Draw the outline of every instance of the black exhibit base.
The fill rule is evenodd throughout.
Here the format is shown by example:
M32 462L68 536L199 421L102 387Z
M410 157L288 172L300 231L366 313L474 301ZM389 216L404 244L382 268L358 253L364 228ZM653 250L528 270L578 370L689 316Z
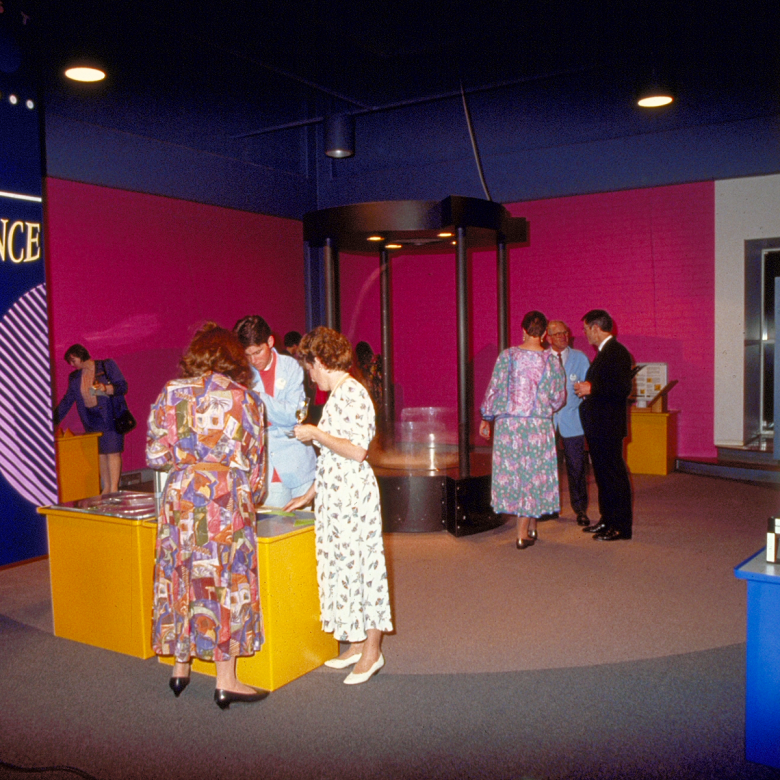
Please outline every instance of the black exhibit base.
M505 518L491 509L491 476L489 468L485 469L483 458L472 458L472 476L461 477L458 469L419 471L404 471L382 468L375 468L380 493L384 533L408 532L433 532L445 530L457 537L478 533L495 528L503 524Z

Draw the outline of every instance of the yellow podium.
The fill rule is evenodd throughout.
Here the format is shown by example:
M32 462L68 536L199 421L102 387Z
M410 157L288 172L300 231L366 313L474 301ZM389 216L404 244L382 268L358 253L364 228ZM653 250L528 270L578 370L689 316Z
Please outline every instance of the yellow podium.
M313 525L308 520L313 516L306 512L296 512L294 517L259 513L257 528L259 583L265 630L265 640L262 650L253 656L238 658L236 675L243 683L272 691L322 665L324 661L338 656L338 641L321 630ZM192 671L215 676L214 663L193 659ZM163 657L160 662L172 663L173 658Z
M629 471L636 474L647 474L666 475L673 471L677 454L677 419L678 411L656 413L648 409L632 408L630 414L630 435L626 447L626 460Z
M152 657L151 630L152 588L156 533L156 508L153 494L120 491L63 505L41 507L37 511L47 517L52 604L55 636L142 658Z
M67 430L64 434L55 438L58 480L58 500L62 503L98 495L101 489L100 484L98 445L99 433L88 433L75 435Z

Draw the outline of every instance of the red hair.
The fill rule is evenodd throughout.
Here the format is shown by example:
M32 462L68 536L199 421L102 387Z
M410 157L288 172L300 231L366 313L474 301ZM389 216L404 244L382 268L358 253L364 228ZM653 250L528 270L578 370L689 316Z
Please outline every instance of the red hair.
M251 379L251 372L244 348L232 332L222 328L211 322L207 322L198 331L180 361L179 365L182 377L200 376L209 372L223 373L240 384L249 386Z

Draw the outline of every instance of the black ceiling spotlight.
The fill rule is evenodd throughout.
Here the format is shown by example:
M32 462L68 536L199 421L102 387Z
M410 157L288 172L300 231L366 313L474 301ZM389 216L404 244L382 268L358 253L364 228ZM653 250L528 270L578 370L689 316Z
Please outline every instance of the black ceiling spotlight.
M325 117L325 154L332 158L346 158L354 155L354 117L349 114L335 114Z

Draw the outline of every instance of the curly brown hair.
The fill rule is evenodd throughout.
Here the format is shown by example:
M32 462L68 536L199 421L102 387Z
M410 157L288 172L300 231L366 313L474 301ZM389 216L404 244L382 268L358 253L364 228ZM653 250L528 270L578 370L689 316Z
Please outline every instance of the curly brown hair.
M207 322L198 330L179 363L180 370L182 377L195 377L210 372L220 373L245 386L249 386L251 379L251 371L244 349L235 334L211 322Z
M311 366L315 363L315 358L319 358L323 366L329 370L340 370L347 371L351 368L353 360L353 354L350 342L344 335L332 329L320 326L303 336L299 346L298 357Z

